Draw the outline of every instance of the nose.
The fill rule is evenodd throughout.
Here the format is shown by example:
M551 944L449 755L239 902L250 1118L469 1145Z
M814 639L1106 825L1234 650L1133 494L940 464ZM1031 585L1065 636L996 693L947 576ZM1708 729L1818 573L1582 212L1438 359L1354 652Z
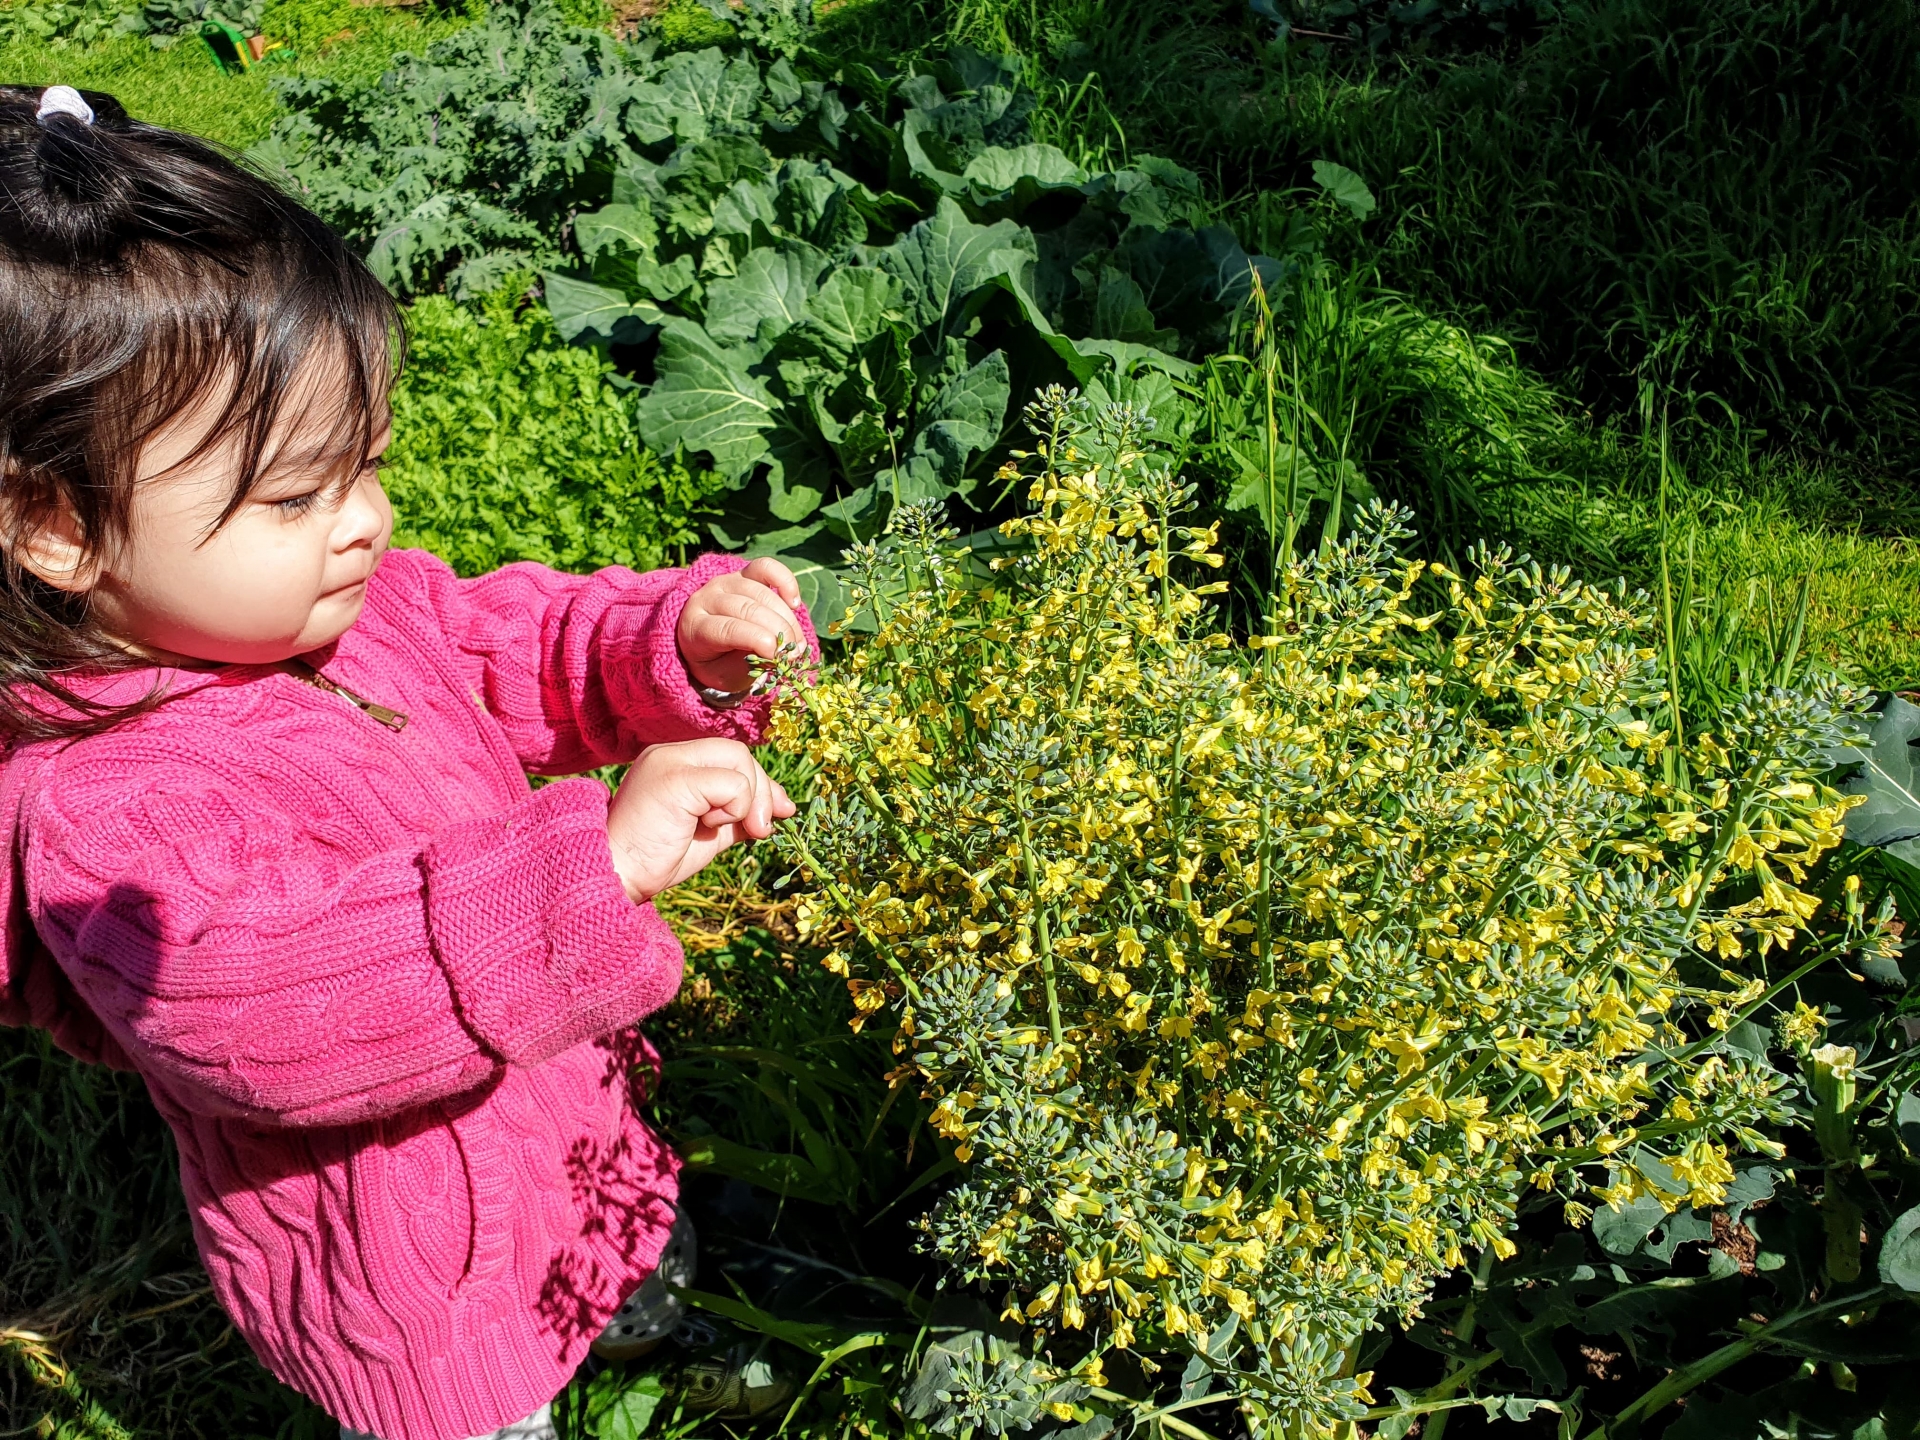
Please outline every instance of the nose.
M376 472L370 470L352 486L341 507L334 533L335 550L344 552L359 548L371 548L380 542L385 535L390 515Z

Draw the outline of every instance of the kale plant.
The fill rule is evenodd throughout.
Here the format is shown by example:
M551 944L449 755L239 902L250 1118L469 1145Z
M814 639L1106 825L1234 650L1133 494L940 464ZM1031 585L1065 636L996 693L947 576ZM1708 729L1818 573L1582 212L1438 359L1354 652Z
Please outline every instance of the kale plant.
M403 296L445 287L462 297L487 293L515 270L561 262L571 216L606 201L615 169L632 154L627 141L650 132L632 105L651 62L649 46L627 47L603 31L572 24L546 0L504 0L490 9L485 21L429 46L423 55L402 54L377 82L285 77L274 87L286 112L250 157L349 237L384 282Z

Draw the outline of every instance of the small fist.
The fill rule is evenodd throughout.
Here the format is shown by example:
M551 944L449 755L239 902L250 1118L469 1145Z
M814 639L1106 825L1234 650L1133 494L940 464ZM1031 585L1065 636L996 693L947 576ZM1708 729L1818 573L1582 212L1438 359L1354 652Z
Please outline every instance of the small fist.
M623 779L609 806L608 837L615 868L630 898L638 904L697 873L728 847L743 839L765 839L777 822L793 815L796 808L782 787L768 776L743 743L717 738L652 746L644 750Z
M750 562L743 570L711 580L692 596L681 613L676 633L679 650L690 676L700 685L727 692L745 691L752 682L748 656L772 660L783 643L799 643L803 635L795 609L800 602L799 587L791 571L777 560L763 557Z

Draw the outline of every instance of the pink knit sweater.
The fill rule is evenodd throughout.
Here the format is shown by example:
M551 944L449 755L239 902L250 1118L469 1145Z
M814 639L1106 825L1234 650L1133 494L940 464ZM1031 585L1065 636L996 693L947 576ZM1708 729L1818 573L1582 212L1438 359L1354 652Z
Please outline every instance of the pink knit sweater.
M530 789L524 772L570 774L632 758L644 744L716 735L755 740L763 706L711 710L692 688L674 643L678 615L695 588L742 562L710 556L688 570L568 576L521 564L466 582L427 554L394 550L375 573L362 619L328 651L309 657L331 681L410 717L397 734L340 697L265 666L163 674L172 699L93 739L21 746L0 770L0 814L12 832L0 1022L40 1024L79 1057L138 1070L176 1137L196 1238L217 1295L263 1362L342 1421L390 1440L447 1440L483 1433L534 1411L562 1386L612 1311L657 1263L677 1196L676 1157L632 1112L628 1071L651 1054L629 1027L672 997L681 978L681 948L651 907L630 904L609 860L606 789L587 778ZM144 695L154 671L97 683L103 697Z

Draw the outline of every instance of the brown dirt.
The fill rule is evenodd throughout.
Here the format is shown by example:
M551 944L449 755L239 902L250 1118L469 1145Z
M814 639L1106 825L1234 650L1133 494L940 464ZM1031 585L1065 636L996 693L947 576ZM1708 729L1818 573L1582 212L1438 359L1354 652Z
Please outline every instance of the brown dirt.
M1755 1274L1755 1261L1758 1251L1757 1238L1745 1224L1731 1222L1724 1211L1714 1211L1711 1218L1712 1228L1711 1246L1735 1260L1744 1276Z

